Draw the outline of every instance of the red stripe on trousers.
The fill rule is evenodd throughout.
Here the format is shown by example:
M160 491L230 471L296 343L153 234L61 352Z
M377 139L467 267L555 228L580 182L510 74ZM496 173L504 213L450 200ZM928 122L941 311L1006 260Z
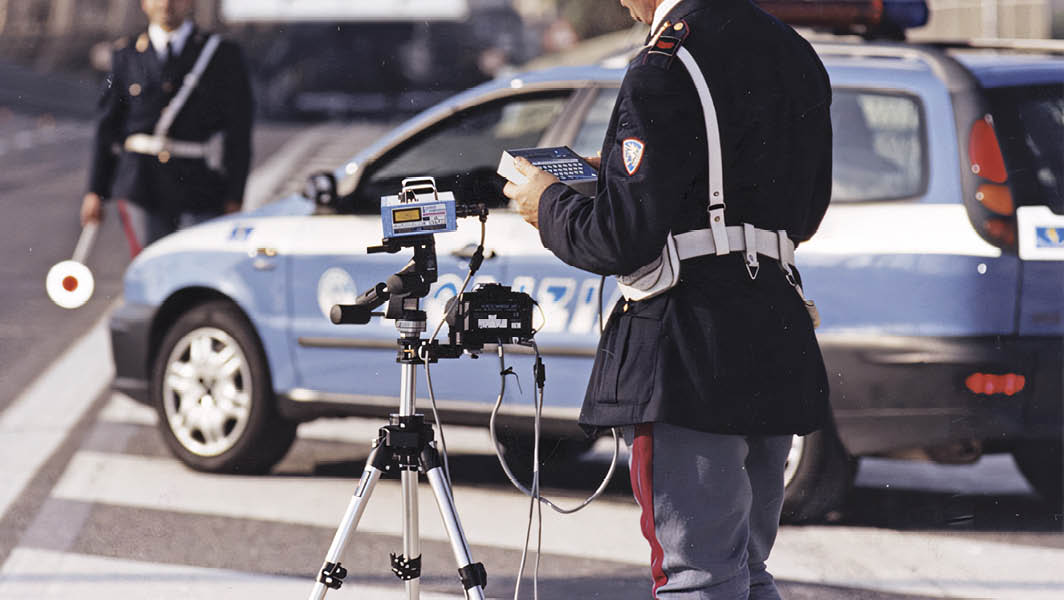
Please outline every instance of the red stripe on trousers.
M653 424L641 424L635 426L635 433L631 453L632 460L630 472L632 492L641 508L640 526L643 534L651 546L651 568L653 580L653 597L657 598L656 591L667 582L667 576L663 569L663 549L656 535L654 513L653 480Z
M125 200L117 199L117 205L123 227L130 248L131 258L136 257L142 249L131 222L126 207Z

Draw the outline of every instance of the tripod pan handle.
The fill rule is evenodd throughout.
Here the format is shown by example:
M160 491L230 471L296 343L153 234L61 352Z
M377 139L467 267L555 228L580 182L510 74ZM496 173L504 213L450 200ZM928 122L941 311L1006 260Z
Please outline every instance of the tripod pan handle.
M333 305L330 311L330 320L335 324L356 324L360 325L369 323L373 315L372 308L365 306L356 304L354 305Z

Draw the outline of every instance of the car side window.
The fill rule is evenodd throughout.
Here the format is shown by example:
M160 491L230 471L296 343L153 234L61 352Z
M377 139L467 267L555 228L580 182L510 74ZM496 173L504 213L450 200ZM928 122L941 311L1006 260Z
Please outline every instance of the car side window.
M399 192L402 179L413 176L431 176L436 178L438 188L442 191L452 191L460 202L483 201L491 207L505 206L508 201L502 194L503 180L496 172L502 151L506 149L534 147L559 116L569 97L569 93L530 94L502 99L459 112L406 141L374 163L367 171L349 200L353 213L379 213L380 197Z
M832 202L850 202L905 199L920 196L926 192L928 179L926 130L922 108L916 97L904 94L842 89L835 89L831 112L833 132L833 177Z
M615 87L597 89L596 95L570 147L581 156L596 156L601 150L602 146L619 90Z

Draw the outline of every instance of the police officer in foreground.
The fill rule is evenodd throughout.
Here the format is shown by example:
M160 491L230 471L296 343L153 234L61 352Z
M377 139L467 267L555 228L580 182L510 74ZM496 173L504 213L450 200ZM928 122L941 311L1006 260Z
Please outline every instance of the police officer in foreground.
M252 113L251 89L242 53L236 45L197 29L190 17L193 0L141 0L141 6L149 21L148 30L132 41L123 39L115 43L112 66L100 104L88 191L81 206L81 223L100 222L103 201L115 197L132 254L164 235L222 214L240 210L249 166Z
M619 276L626 299L617 303L602 336L580 419L586 429L621 426L632 449L631 485L643 512L641 527L651 546L653 589L656 598L779 598L765 564L776 536L783 498L783 471L793 434L806 434L829 424L828 381L814 333L814 307L804 299L793 257L794 246L814 235L828 205L831 185L830 87L826 71L807 41L747 0L619 0L637 20L652 25L647 44L632 61L624 78L602 149L597 196L583 196L524 160L516 166L530 181L503 189L527 221L539 228L542 243L567 264L599 274Z

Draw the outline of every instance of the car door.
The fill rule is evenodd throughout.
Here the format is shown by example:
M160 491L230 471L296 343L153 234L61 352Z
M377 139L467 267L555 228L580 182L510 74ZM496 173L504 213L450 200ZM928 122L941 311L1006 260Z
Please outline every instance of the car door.
M502 149L535 146L551 131L567 106L572 93L569 89L513 94L464 109L407 138L366 166L356 189L340 203L356 214L315 216L309 219L303 238L307 250L292 257L292 346L302 392L314 391L313 398L368 405L394 406L399 387L399 370L395 362L397 333L393 322L377 318L367 325L333 325L326 316L331 304L352 302L356 296L404 267L411 255L409 250L396 254L366 254L366 247L379 244L382 236L379 208L380 196L398 193L403 177L433 176L440 191L452 191L459 202L484 201L493 209L487 223L487 257L469 289L481 282L510 282L508 268L514 248L531 247L538 241L532 228L507 222L501 179L495 172ZM439 279L421 305L428 313L430 334L442 315L446 301L457 293L468 270L469 252L480 239L480 223L475 219L461 219L458 232L436 235ZM484 362L461 359L441 365L433 378L436 395L447 402L493 402L498 385L498 369L484 367ZM511 229L519 233L515 236L502 233Z

